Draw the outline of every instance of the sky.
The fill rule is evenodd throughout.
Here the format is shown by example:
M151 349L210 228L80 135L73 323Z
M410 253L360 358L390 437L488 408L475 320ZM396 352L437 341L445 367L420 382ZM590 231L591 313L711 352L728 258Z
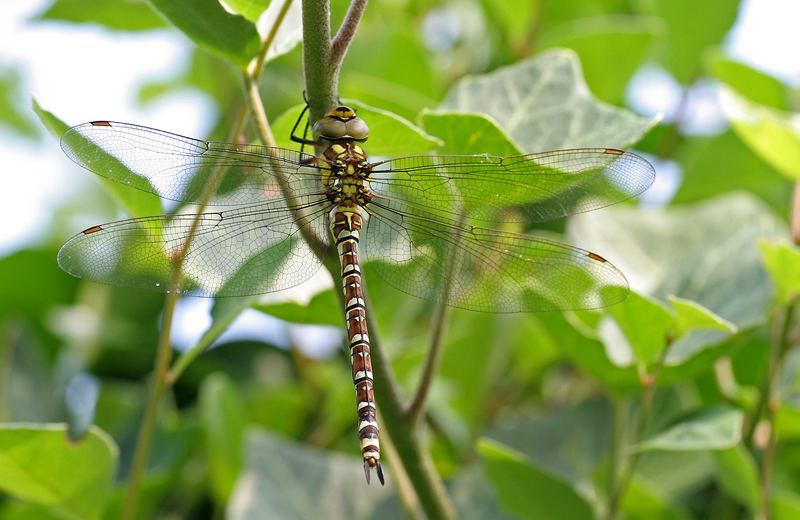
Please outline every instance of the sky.
M145 107L136 104L136 89L143 81L165 79L173 75L177 64L187 63L192 43L176 32L158 31L139 33L110 32L98 26L51 23L26 24L25 20L46 9L50 0L5 3L0 25L0 69L10 66L22 70L25 89L41 106L69 124L99 119L126 121L169 130L180 134L201 137L209 131L217 109L212 99L195 89L173 94ZM3 159L5 182L0 194L0 213L11 225L0 229L0 257L42 240L52 222L54 209L70 199L77 200L82 190L93 189L91 176L65 158L55 138L48 135L38 143L20 139L0 127L0 155ZM739 19L726 40L726 49L733 57L775 76L794 86L800 86L800 62L796 56L800 41L797 23L800 18L800 0L744 0ZM668 113L677 98L677 85L657 67L649 67L638 73L628 94L629 103L643 114ZM174 339L178 347L188 346L209 322L207 300L192 299L182 303L178 313ZM693 130L702 133L719 131L725 124L720 120L716 87L708 84L697 89L691 112L700 115ZM657 165L659 172L669 185L655 188L673 191L680 176L670 164ZM269 329L275 332L274 342L287 343L289 332L272 322ZM256 321L254 327L261 327L265 318L261 313L245 314L243 321ZM74 223L76 231L95 224L97 216L87 215L85 221ZM236 330L248 330L252 327L240 323ZM20 100L24 107L30 107L30 98ZM318 329L308 329L310 335L318 334Z

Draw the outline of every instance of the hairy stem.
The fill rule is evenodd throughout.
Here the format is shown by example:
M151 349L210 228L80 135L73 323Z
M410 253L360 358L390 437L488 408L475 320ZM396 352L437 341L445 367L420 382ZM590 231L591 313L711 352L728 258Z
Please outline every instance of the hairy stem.
M331 65L337 70L337 76L334 80L334 85L338 80L338 71L346 53L347 49L355 34L357 28L367 4L367 0L353 0L336 36L333 40L331 46L331 54L330 59Z

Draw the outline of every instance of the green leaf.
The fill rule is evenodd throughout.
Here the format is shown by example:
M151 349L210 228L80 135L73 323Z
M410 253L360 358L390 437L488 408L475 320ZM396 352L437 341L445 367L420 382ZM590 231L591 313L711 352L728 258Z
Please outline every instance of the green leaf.
M424 111L420 116L420 120L426 132L441 138L445 144L438 152L444 154L487 154L499 156L519 155L523 153L494 121L479 114L467 114L452 112L436 112Z
M291 323L325 325L341 327L344 319L340 314L339 302L333 289L328 289L317 294L305 305L293 302L254 305L253 308L264 313Z
M487 475L503 508L521 518L563 520L593 519L592 507L569 485L533 465L522 455L494 441L484 439L478 442L477 449L483 459Z
M800 517L800 496L792 491L776 491L771 501L771 505L773 512L773 516L774 520L794 520Z
M670 29L660 49L659 60L681 83L689 84L701 73L701 59L706 48L721 42L737 18L739 10L739 0L707 0L703 2L697 2L690 0L639 0L636 4L639 12L661 16L667 23Z
M221 372L212 374L203 381L199 394L199 406L201 419L205 434L205 451L208 464L212 492L219 503L226 503L234 487L243 463L243 452L244 430L246 423L246 414L244 404L233 381Z
M60 512L77 518L90 520L99 518L105 507L116 470L118 451L112 439L100 429L91 426L88 435L79 442L70 442L67 438L67 426L58 424L43 424L9 423L0 425L0 489L15 497L50 507Z
M33 19L42 20L54 20L81 23L96 23L112 29L135 31L149 30L165 27L166 23L145 0L106 0L99 2L92 0L57 0L44 12Z
M666 26L661 19L655 17L620 15L609 15L577 19L548 31L542 40L542 47L565 47L574 50L579 57L587 83L591 90L598 98L611 103L619 104L623 101L626 86L635 71L650 56L653 43L666 32Z
M667 340L673 327L674 319L671 312L662 304L632 291L625 301L608 309L608 313L623 336L618 335L610 321L601 322L599 330L607 349L613 350L624 349L625 345L617 345L620 341L625 342L633 352L637 361L645 365L649 365L656 361L667 345Z
M754 152L760 156L769 164L788 178L794 180L800 179L800 132L798 128L798 114L783 112L750 102L730 91L726 91L722 104L724 112L730 121L734 131Z
M262 13L272 4L283 4L282 0L227 0L226 3L234 12L243 16L247 19L254 23L257 22Z
M4 125L14 130L23 136L32 138L38 136L37 128L31 121L29 117L29 113L20 111L18 98L20 94L21 85L20 74L14 69L8 68L0 69L0 125Z
M747 506L751 514L755 516L760 506L760 494L758 469L752 456L741 444L728 449L716 451L713 453L717 468L716 477L720 486L727 496Z
M592 97L582 77L578 59L573 51L563 49L543 52L535 57L484 75L463 79L452 88L440 106L441 110L483 114L495 121L523 151L528 152L595 146L623 148L639 140L657 121L639 117L627 110L614 107L601 102Z
M642 451L653 450L679 451L722 450L735 446L741 440L741 430L744 416L742 411L720 405L699 410L690 414L661 432L642 442L637 448Z
M253 24L241 16L228 13L217 0L150 0L153 5L173 24L199 45L243 68L247 66L251 59L258 53L261 44L259 36Z
M774 210L781 214L786 214L789 206L789 195L791 191L791 182L750 149L731 129L711 138L690 138L681 145L677 157L683 167L683 180L673 202L678 203L695 202L733 191L746 190L768 202Z
M781 110L789 110L789 94L785 86L777 79L742 63L727 58L721 50L716 49L707 53L705 59L705 67L707 72L716 79L726 84L740 95L757 104Z
M64 516L50 510L44 506L34 504L11 501L6 501L0 508L0 519L5 520L64 520Z
M769 274L775 289L775 299L778 304L787 304L800 293L800 248L787 242L768 242L763 240L758 243L764 264Z
M226 518L230 520L243 520L255 518L319 518L364 520L377 517L392 518L402 518L401 509L394 496L392 480L388 479L386 486L375 485L375 480L369 488L364 481L363 463L359 457L324 452L286 440L260 429L250 429L246 437L245 468L237 484L228 506ZM385 474L388 468L384 466Z
M302 40L302 17L301 4L299 0L293 0L285 14L273 38L266 55L266 62L292 51ZM257 30L265 40L271 33L285 2L284 0L273 0L266 11L257 20ZM257 9L261 9L260 4Z
M669 301L675 312L675 328L672 335L677 338L692 330L721 330L733 333L737 330L736 326L703 306L693 301L673 296L669 296Z
M786 237L785 225L761 201L747 194L737 193L714 198L699 204L645 212L632 208L617 207L572 217L571 222L576 242L587 249L595 251L613 263L639 286L651 288L648 293L653 297L665 300L671 295L693 300L742 329L762 323L773 292L755 242L761 238L776 239ZM673 344L667 355L666 365L679 364L709 346L716 345L729 334L719 331L702 331L688 334L679 344Z
M670 503L664 495L662 483L658 481L658 485L651 484L644 479L633 475L623 497L621 508L627 518L631 520L689 520L691 516Z
M105 189L113 196L129 215L137 217L157 215L163 212L159 197L142 190L150 184L148 180L130 171L130 176L143 189L134 189L130 186L109 180L103 177L98 176ZM33 108L43 123L56 138L60 138L69 127L54 115L40 107L37 102L33 99ZM115 169L128 170L125 166L112 156L105 154L95 153L96 160L101 160Z

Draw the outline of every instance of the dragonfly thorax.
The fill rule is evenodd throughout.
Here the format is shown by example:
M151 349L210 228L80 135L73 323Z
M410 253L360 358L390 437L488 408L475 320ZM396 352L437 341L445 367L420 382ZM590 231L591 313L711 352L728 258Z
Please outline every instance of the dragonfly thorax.
M366 155L361 147L349 141L331 144L323 154L324 161L327 162L330 173L326 182L327 196L330 201L338 204L351 205L355 204L363 206L369 203L372 198L369 182L371 171L370 166L366 159Z

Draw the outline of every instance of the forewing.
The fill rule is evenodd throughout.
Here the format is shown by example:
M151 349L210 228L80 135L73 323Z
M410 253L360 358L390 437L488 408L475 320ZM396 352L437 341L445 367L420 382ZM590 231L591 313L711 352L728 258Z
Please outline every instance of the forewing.
M263 192L283 182L297 195L305 195L319 189L319 171L313 167L302 167L312 161L312 156L287 149L241 144L204 141L146 127L120 122L97 121L78 125L68 130L61 138L62 149L77 164L105 178L176 201L193 202L201 200L208 185L223 196L214 200L215 205L236 205L258 203L264 200Z
M228 211L149 217L125 220L92 227L72 237L59 251L58 263L67 272L80 278L119 286L208 297L249 295L282 290L299 284L312 276L320 264L301 237L292 215L283 204L272 203L235 208ZM324 216L327 210L327 204L315 201L306 208L308 229L328 240ZM179 265L182 271L182 282L177 286L172 286L173 272ZM182 261L183 249L190 244Z
M656 173L648 161L632 153L603 147L545 152L519 156L499 157L485 155L469 156L413 156L374 163L371 185L376 194L388 197L383 203L391 209L401 210L406 207L416 207L425 214L455 221L463 213L468 221L489 222L543 222L617 203L640 194L652 184Z

